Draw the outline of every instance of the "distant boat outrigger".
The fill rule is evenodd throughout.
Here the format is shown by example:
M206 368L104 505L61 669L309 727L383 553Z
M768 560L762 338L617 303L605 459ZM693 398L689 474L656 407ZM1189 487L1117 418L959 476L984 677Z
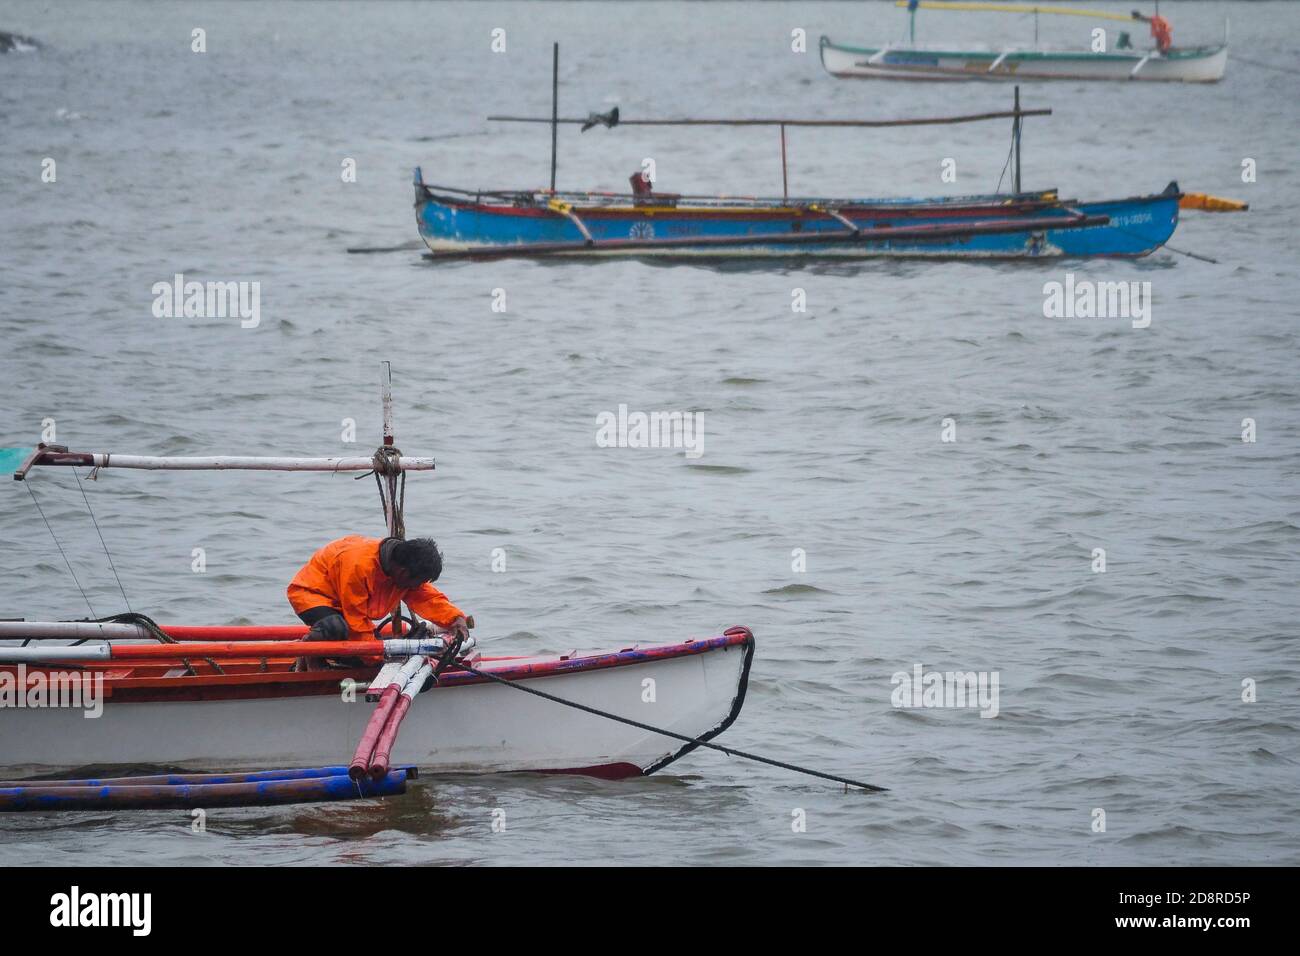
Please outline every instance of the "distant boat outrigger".
M1169 22L1157 12L1150 18L1134 10L1131 14L1028 3L941 2L937 0L898 0L895 5L910 9L909 40L904 44L876 46L849 46L835 43L827 36L820 37L820 54L824 68L835 77L916 80L1048 80L1052 79L1195 82L1217 82L1224 77L1228 57L1227 25L1223 43L1192 47L1175 47ZM1035 43L1031 46L967 47L939 44L918 45L915 41L916 9L1032 13L1035 18ZM1154 46L1146 49L1135 49L1127 33L1121 32L1115 47L1104 51L1044 48L1038 44L1038 14L1078 16L1149 24Z
M583 118L558 116L558 44L553 75L552 117L489 116L488 120L551 125L551 177L549 189L466 189L428 183L418 167L414 174L416 224L433 260L519 256L798 257L937 257L944 258L1141 257L1161 247L1176 229L1181 192L1175 182L1156 194L1089 202L1060 198L1056 190L1022 191L1020 157L1022 124L1025 117L1049 115L1051 109L1022 110L1017 86L1012 110L946 117L881 120L757 118L753 119L625 119L617 109ZM788 127L869 128L950 124L1011 119L1011 192L923 199L790 196L786 145ZM779 198L661 193L640 171L631 176L631 193L556 190L556 156L560 125L605 126L779 127L783 193Z

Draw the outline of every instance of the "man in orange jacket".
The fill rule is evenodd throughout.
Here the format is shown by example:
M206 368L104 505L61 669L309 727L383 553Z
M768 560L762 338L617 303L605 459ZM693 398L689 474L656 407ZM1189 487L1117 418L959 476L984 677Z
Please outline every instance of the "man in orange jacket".
M311 628L306 641L333 641L374 638L374 622L388 616L404 601L418 615L458 635L468 636L466 615L431 584L441 575L442 558L433 539L368 538L354 534L331 542L317 551L287 587L288 599L302 621ZM324 664L318 659L307 658L306 669L319 669Z

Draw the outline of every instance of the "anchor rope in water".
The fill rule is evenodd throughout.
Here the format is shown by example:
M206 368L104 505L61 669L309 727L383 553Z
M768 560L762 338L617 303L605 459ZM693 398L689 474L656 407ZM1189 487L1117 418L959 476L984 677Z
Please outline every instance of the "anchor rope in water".
M1201 261L1213 264L1218 264L1218 260L1207 256L1205 256L1180 249L1171 245L1166 242L1161 246L1171 252ZM1112 223L1109 227L1126 235L1143 240L1145 242L1152 242L1151 238L1140 233L1129 230Z
M579 710L644 730L731 755L803 774L858 788L871 792L886 792L887 788L838 776L713 743L706 740L678 733L604 711L574 701L568 700L480 670L462 661L458 666L473 675Z
M1233 54L1233 61L1239 63L1244 63L1261 68L1270 69L1291 74L1300 75L1300 69L1274 64L1264 62L1244 57L1238 54Z

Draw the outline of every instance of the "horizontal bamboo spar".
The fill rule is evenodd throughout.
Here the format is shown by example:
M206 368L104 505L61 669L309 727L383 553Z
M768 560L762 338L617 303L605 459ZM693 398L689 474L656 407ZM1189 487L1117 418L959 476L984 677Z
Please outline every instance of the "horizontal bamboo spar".
M373 457L300 458L291 457L235 456L166 457L77 452L38 448L32 459L14 473L15 480L22 480L30 468L36 466L60 466L157 470L248 470L259 471L360 472L374 470ZM396 462L402 471L433 470L435 466L433 458L403 456Z
M777 126L800 127L864 127L873 128L966 123L1019 117L1051 115L1052 109L1045 109L1004 111L946 117L881 120L854 120L842 119L808 120L776 118L720 119L619 120L617 126ZM551 118L505 116L488 116L487 121L534 123L553 123ZM586 124L590 120L585 118L560 118L553 121L560 124Z
M79 621L52 622L0 621L0 640L154 640L153 632L141 625L130 623L99 623ZM199 641L296 640L306 635L309 629L302 625L255 626L251 625L209 626L158 625L163 632L177 641Z
M1127 21L1138 19L1132 14L1123 14L1105 11L1026 3L1012 3L978 2L974 0L923 0L919 4L920 9L927 9L972 12L1002 12L1076 16ZM908 0L896 0L895 7L908 7Z
M126 662L174 661L184 658L203 658L224 659L316 657L359 657L376 660L388 657L418 654L439 654L446 648L442 640L422 641L407 639L396 639L388 641L364 640L349 641L217 642L189 642L182 644L86 644L75 646L56 646L0 647L0 663L103 661Z

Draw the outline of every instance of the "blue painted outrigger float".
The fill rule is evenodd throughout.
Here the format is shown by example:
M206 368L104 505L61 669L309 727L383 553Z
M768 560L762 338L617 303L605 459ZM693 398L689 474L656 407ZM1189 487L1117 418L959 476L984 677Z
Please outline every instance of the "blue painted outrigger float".
M999 259L1066 257L1141 257L1165 245L1177 226L1181 191L1173 181L1159 194L1090 202L1061 199L1055 190L1022 191L1020 153L1023 118L1051 114L1049 109L1021 110L1018 86L1011 111L934 118L879 120L719 119L627 120L616 109L579 119L558 116L558 44L553 69L553 107L551 117L489 116L490 121L549 124L552 136L550 189L469 190L427 182L420 167L414 173L416 224L432 259L571 256L648 256L681 258L904 257ZM918 199L790 197L786 142L788 127L890 127L964 123L997 119L1012 120L1012 193ZM691 196L659 192L641 172L631 176L632 193L557 191L555 186L558 127L577 124L585 131L598 126L774 126L780 129L783 193L781 197Z

